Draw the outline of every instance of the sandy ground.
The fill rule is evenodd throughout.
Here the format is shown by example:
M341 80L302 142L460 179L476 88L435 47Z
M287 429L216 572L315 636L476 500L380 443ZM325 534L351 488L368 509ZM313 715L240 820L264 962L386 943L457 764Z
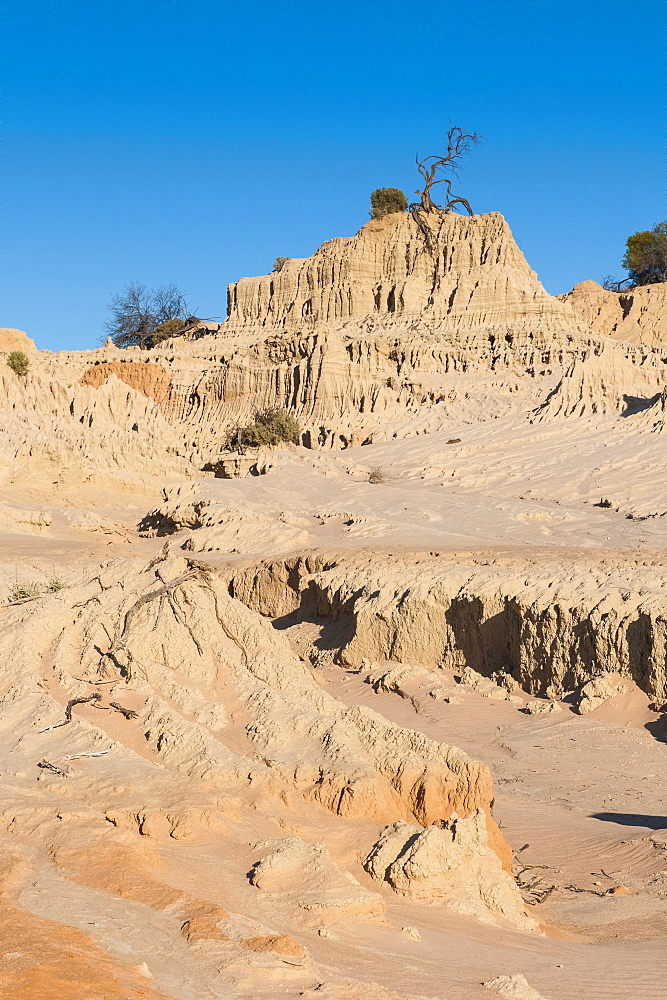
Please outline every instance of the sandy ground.
M255 859L250 843L294 832L313 840L327 839L329 849L369 889L372 882L359 866L360 847L373 837L367 823L349 822L336 834L326 812L310 804L297 816L262 814L253 819L228 817L226 835L191 843L160 842L160 883L224 907L253 928L269 925L305 944L311 964L267 955L229 984L224 943L199 944L200 969L171 914L84 885L62 868L53 868L26 839L24 849L35 854L33 872L17 899L25 912L82 930L92 945L133 970L146 968L154 995L195 1000L226 996L263 998L317 996L317 984L344 976L375 983L396 994L465 1000L490 996L481 984L495 975L522 972L533 987L552 1000L655 998L662 996L667 975L667 780L662 719L636 687L583 718L566 701L557 713L535 718L522 710L529 696L521 694L517 704L489 700L460 684L458 703L417 707L395 693L375 693L360 672L320 659L314 670L321 686L348 705L368 705L389 720L461 749L490 765L496 786L495 815L516 856L527 897L554 886L544 902L532 905L543 934L529 935L463 917L437 907L403 901L385 888L385 919L342 920L323 934L296 921L290 908L263 896L243 877ZM497 467L477 482L475 450L455 459L433 459L434 440L416 439L360 449L328 461L330 474L284 466L259 479L205 480L195 488L220 505L263 516L233 543L206 554L214 567L270 555L271 524L293 520L308 534L301 551L344 551L482 553L492 559L539 563L556 552L564 565L607 563L621 580L641 574L641 563L661 567L667 547L667 520L627 518L620 490L631 455L608 464L599 480L573 483L557 479L567 441L559 441L541 469L515 483L522 452L498 449ZM12 487L0 497L5 506L46 512L53 518L48 529L0 535L0 570L8 592L16 581L45 583L55 575L69 587L106 560L153 557L165 539L138 535L137 523L161 502L155 493L130 497L90 488L66 492ZM79 714L147 762L152 755L118 715L101 718L85 705ZM327 621L297 621L287 629L295 649L305 656ZM387 466L386 483L369 485L361 461ZM89 527L73 526L62 512L82 509L92 514ZM619 510L594 505L618 483ZM223 739L235 749L246 740L233 726ZM169 539L175 549L202 529L190 529ZM647 498L658 511L662 502L659 484ZM422 940L411 940L401 928L416 927ZM441 680L455 688L455 672L444 671ZM415 473L418 466L430 469L425 481Z

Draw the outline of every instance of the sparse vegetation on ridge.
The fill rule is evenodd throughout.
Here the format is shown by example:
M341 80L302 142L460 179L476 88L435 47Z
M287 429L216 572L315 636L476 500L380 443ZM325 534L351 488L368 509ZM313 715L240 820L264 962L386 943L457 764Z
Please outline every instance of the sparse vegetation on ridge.
M7 599L9 603L14 603L30 599L41 596L42 591L38 584L22 582L17 581L9 592Z
M602 281L602 285L605 289L618 292L646 285L667 282L667 220L656 224L651 230L637 232L628 237L622 264L630 274L622 280L608 274Z
M626 245L626 252L623 259L623 265L629 272L630 280L634 286L650 284L667 281L667 220L657 224L649 231L636 232L628 238Z
M45 586L36 583L16 580L9 592L7 596L7 602L11 604L30 600L50 594L59 592L67 586L59 576L54 576L50 578Z

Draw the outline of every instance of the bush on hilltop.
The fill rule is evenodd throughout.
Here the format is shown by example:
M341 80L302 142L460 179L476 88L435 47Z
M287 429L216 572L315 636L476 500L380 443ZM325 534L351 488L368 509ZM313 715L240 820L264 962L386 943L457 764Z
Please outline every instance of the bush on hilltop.
M173 336L185 328L189 310L184 298L176 286L172 285L151 289L137 282L128 284L121 294L115 296L110 305L112 317L107 324L107 329L115 346L121 348L136 346L147 348L154 346L154 338L157 333L161 340Z
M156 326L151 335L151 346L154 347L166 340L179 335L183 332L186 326L185 320L178 318L173 318L165 321Z
M628 270L632 286L638 286L667 281L667 220L655 225L651 230L638 232L630 236L627 241L623 265Z
M407 197L403 191L399 189L390 187L377 189L372 192L370 197L371 203L370 216L376 220L389 214L407 212L408 204Z

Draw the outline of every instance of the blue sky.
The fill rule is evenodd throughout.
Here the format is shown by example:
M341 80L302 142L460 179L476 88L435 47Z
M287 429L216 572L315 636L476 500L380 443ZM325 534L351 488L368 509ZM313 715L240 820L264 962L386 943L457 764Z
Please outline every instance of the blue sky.
M103 335L109 299L129 281L178 285L199 316L225 316L227 283L245 275L267 273L276 256L307 256L325 239L352 234L367 221L369 192L377 186L401 186L411 197L419 182L413 157L439 151L450 121L485 135L465 164L456 187L479 213L498 209L505 215L524 253L550 293L566 291L577 281L622 272L620 263L627 235L665 218L665 4L658 0L118 0L3 0L0 17L6 47L2 57L2 260L0 325L23 328L44 348L94 348Z

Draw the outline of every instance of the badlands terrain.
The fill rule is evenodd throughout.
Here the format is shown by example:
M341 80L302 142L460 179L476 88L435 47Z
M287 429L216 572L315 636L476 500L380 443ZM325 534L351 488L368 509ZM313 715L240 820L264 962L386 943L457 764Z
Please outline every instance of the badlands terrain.
M31 362L24 378L0 362L2 419L0 423L0 782L0 993L5 1000L216 1000L222 998L337 1000L644 1000L667 996L667 377L667 284L614 294L587 280L558 298L546 294L498 213L469 217L434 211L419 227L410 213L385 216L264 277L242 279L228 289L228 318L147 350L39 351L20 330L1 331L0 351L24 350ZM225 448L230 432L267 407L284 407L299 421L300 444L237 454Z

